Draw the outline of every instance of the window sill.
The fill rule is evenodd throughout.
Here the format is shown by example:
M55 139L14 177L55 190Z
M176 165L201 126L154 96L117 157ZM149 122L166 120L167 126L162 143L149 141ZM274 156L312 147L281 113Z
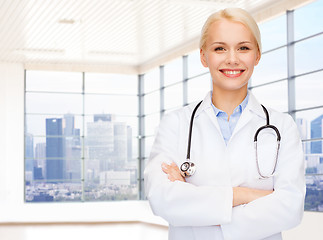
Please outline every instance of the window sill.
M16 204L0 204L0 224L13 223L73 223L104 222L140 222L165 226L168 226L167 222L160 218L161 217L154 216L147 201L124 201L122 202L111 202L67 203L24 203L17 206Z

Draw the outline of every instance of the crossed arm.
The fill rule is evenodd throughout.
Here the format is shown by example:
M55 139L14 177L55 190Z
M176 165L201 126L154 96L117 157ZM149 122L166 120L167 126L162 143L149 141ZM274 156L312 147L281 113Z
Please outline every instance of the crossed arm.
M246 204L259 198L267 195L273 193L273 190L262 190L250 188L242 187L233 187L233 201L232 206L234 207L242 204ZM176 181L180 181L185 182L185 178L181 177L180 171L177 165L174 162L169 165L165 163L162 164L162 169L165 174L167 174L169 180L173 182Z

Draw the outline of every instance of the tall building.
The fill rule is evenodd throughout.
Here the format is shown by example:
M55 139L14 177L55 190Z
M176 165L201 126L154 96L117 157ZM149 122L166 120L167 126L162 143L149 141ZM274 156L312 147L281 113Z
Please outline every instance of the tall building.
M26 175L25 173L26 178L25 180L29 182L31 182L33 179L34 160L33 141L33 135L27 133L25 136L25 169Z
M91 170L95 177L99 177L99 172L107 171L112 168L113 159L114 141L114 134L113 123L110 121L102 121L102 119L96 121L87 123L87 134L86 138L87 154L86 169Z
M132 143L133 145L132 140L132 128L129 126L127 126L127 157L128 162L131 162L132 160Z
M323 133L322 132L323 114L322 115L311 121L311 139L320 138L322 138ZM323 153L322 150L322 143L323 141L314 141L312 142L311 143L311 153Z
M74 119L74 115L72 114L65 114L64 117L63 127L64 129L64 135L67 136L73 136L74 134L75 123Z
M81 180L81 150L80 129L76 129L75 126L75 118L73 114L65 114L64 117L63 125L65 144L65 150L66 172L66 178L72 180Z
M37 143L35 149L35 159L37 163L37 167L41 169L41 172L42 176L41 177L42 179L46 179L46 143ZM39 176L37 176L37 179L39 179Z
M299 132L300 136L302 140L308 139L308 127L307 120L302 118L298 118L297 120L296 118L296 122ZM311 153L310 150L310 143L306 141L304 142L303 143L303 151L305 155L305 158L307 158L307 155Z
M103 121L113 122L114 120L114 116L111 114L95 114L94 117L94 122Z
M124 169L127 161L128 156L127 151L128 153L128 143L127 145L128 139L128 133L127 126L125 122L115 122L113 123L114 127L114 145L113 160L114 170L120 171Z
M86 162L86 169L91 170L91 174L98 177L102 172L111 171L122 171L125 169L126 163L132 159L132 134L131 127L127 126L125 122L115 122L112 114L96 114L94 117L94 122L87 123L87 143L86 141L88 159Z
M66 171L65 166L66 162L65 161L63 132L62 119L60 118L51 118L46 120L46 179L50 182L57 182L65 179Z

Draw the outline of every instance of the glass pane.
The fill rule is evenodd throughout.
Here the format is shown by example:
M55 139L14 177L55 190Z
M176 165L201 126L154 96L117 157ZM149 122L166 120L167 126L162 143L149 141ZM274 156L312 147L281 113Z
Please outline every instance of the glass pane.
M182 83L167 87L164 90L164 108L167 109L173 108L175 107L182 106L183 104L183 87Z
M146 73L144 76L144 93L147 93L156 90L160 88L160 69L158 68L156 68L151 71Z
M104 113L108 114L125 115L138 115L138 97L136 96L129 96L107 95L98 95L86 94L85 97L85 113L88 114L97 114Z
M254 86L270 82L281 79L287 78L287 54L286 56L287 51L286 48L284 48L271 52L262 55L261 59L258 65L254 68L254 72L252 77L251 80L251 86Z
M118 200L137 199L137 166L136 161L133 155L133 145L138 143L132 136L131 129L124 122L104 121L97 119L97 121L87 123L87 136L85 139L85 173L86 183L85 200L90 201L113 200Z
M74 181L58 183L49 183L42 180L38 180L31 183L27 181L28 176L26 176L26 180L25 195L26 202L78 202L82 201L82 186L81 181Z
M38 91L61 92L74 92L81 93L82 89L83 81L82 83L83 76L82 78L82 73L66 72L60 72L38 71L26 71L26 91Z
M127 128L127 130L131 136L137 136L138 134L138 117L125 117L117 115L105 114L96 114L94 115L86 116L85 119L85 136L88 136L88 134L92 134L94 132L90 133L94 129L92 128L97 129L98 133L99 135L100 133L100 127L105 128L116 126L122 124L124 124Z
M305 156L306 164L306 173L309 174L323 174L323 150L322 152L323 141L321 140L316 140L314 141L304 141L303 143L303 147Z
M323 203L323 191L321 185L323 181L323 176L321 175L310 175L306 176L306 191L305 204L304 209L307 211L318 211L323 212L323 207L322 209ZM320 167L322 170L322 163L320 163Z
M100 171L116 170L120 171L125 169L127 162L132 161L133 157L133 137L130 130L126 125L121 123L117 124L109 122L97 122L93 123L88 123L88 134L85 138L85 157L94 160L101 159Z
M296 98L296 107L297 109L314 107L319 106L323 106L323 71L320 72L296 78L295 82Z
M138 137L133 137L132 140L132 159L131 161L129 157L128 159L129 163L132 162L132 166L134 164L133 161L137 162L135 164L136 168L137 167L139 155L138 150L139 145L138 147L139 142ZM131 147L127 148L130 149L130 148ZM129 155L131 154L129 153L128 153Z
M153 113L155 112L159 112L160 110L160 91L156 91L158 92L153 92L145 95L144 98L144 113L147 114Z
M164 85L166 86L183 80L183 67L182 58L179 58L167 64L164 67Z
M297 122L300 133L301 133L300 136L304 139L322 138L322 126L323 112L323 108L320 108L316 109L296 112L296 122Z
M82 101L83 103L83 96L80 94L71 94L41 93L26 93L26 113L33 113L52 114L50 113L57 114L63 114L67 113L74 114L82 114L83 112Z
M137 95L138 91L138 77L135 75L110 74L89 73L85 73L85 93L99 93L122 94L132 94Z
M287 112L288 110L288 94L287 85L287 81L288 80L280 82L271 84L260 87L253 88L252 91L258 101L266 107L269 107L281 112Z
M111 149L106 147L104 141L97 139L96 143L87 141L86 151L88 152L88 157L85 161L85 201L98 201L121 200L138 200L138 193L137 178L138 174L137 161L133 159L127 160L127 152L121 151L121 149L125 148L126 143L120 138L114 141L114 148Z
M202 64L200 60L200 51L198 50L188 55L188 77L190 78L198 75L201 74L208 72L208 68L205 68Z
M286 27L287 25L286 20L286 16L285 14L281 16L265 22L260 24L259 26L261 34L262 46L262 51L264 52L269 50L286 44L287 38L287 31Z
M107 162L104 167L100 167L101 171L105 171L111 169L117 170L121 170L125 168L128 161L132 161L133 157L133 140L132 129L123 122L99 121L95 122L87 122L87 134L85 138L85 157L91 159L102 159Z
M26 164L26 170L32 170L32 167L42 166L43 170L46 171L46 164L45 160L59 159L60 160L75 160L81 159L81 155L82 139L80 136L71 136L67 137L46 135L46 137L36 137L26 133L25 138L25 158L31 160L29 159L34 159L34 164L27 167ZM46 178L46 173L42 175Z
M212 81L209 73L204 75L200 76L189 80L187 84L188 84L188 102L190 103L196 101L200 101L204 99L206 95L211 89Z
M80 116L76 116L72 114L56 115L28 115L27 113L25 123L26 129L25 131L29 134L41 136L45 136L46 134L46 127L49 127L48 122L46 125L46 121L49 119L61 119L62 121L62 134L65 136L72 136L76 135L81 136L83 135L83 118Z
M144 157L148 157L147 158L150 156L151 149L153 145L155 138L155 136L149 136L151 137L146 137L145 140L145 153Z
M40 181L53 183L64 182L71 182L80 181L81 177L81 148L82 144L80 136L61 137L56 131L60 131L59 126L53 125L50 130L50 134L45 137L34 137L30 134L25 134L25 173L26 177L25 179L28 184L36 181Z
M94 173L92 169L88 169L87 176L89 177L85 179L84 200L89 202L100 201L111 201L134 200L138 200L139 196L138 197L137 171L133 170L125 171L122 172L118 171L107 171L100 173ZM92 164L91 162L87 164Z
M294 12L295 35L295 39L299 39L318 33L323 31L323 17L322 13L323 9L323 1L319 0L298 9Z
M321 69L323 69L322 57L323 55L323 44L322 46L323 39L323 35L318 36L295 44L295 73L298 74L316 70Z
M154 114L145 116L144 121L145 131L145 135L155 135L160 121L160 114L158 113L156 114Z

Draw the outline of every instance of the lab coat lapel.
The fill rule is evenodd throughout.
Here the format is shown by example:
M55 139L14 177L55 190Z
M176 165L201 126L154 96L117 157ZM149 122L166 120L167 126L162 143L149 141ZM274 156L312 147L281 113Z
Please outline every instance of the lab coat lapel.
M234 130L231 138L241 129L250 121L255 114L263 118L265 118L265 115L260 104L256 99L253 94L249 91L249 98L248 103L246 107L242 113L236 126Z
M219 132L221 135L221 132L220 127L211 104L211 92L209 92L203 100L202 104L201 105L197 111L196 113L196 117L199 117L200 114L207 114L207 115L213 124Z

